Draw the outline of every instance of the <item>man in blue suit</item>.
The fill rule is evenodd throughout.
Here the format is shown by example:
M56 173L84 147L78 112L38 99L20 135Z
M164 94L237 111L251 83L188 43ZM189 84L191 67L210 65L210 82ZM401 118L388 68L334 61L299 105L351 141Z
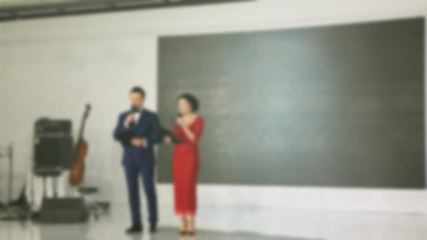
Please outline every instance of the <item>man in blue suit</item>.
M132 219L132 226L125 231L128 233L139 233L143 231L140 208L139 187L138 183L141 177L147 200L149 214L150 230L152 233L156 232L158 218L157 203L155 185L155 160L154 145L162 140L162 136L160 130L160 125L156 114L143 108L143 104L145 99L145 93L143 89L139 87L133 87L130 92L130 102L132 107L130 111L126 111L119 116L118 122L114 132L114 138L122 143L124 150L122 164L124 166L128 191L130 208Z

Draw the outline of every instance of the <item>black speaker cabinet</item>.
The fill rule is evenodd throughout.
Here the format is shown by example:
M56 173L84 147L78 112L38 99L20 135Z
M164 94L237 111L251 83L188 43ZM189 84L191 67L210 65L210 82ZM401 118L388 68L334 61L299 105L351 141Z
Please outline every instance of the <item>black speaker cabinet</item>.
M37 121L35 125L34 153L36 174L40 170L47 169L60 168L69 169L74 158L73 141L72 134L71 136L72 126L71 121L67 120L52 120L44 118Z
M82 198L44 198L42 204L40 212L40 222L45 223L83 223L87 221L89 217L89 213L85 203Z

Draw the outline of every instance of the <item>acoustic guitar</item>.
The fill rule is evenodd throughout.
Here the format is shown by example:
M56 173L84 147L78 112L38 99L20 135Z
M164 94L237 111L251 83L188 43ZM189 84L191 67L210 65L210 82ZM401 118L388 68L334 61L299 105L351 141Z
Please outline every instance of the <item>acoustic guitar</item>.
M86 121L88 119L89 113L91 109L91 105L87 103L83 117L81 123L77 142L75 146L75 157L76 157L70 170L69 179L69 183L74 186L80 185L83 182L85 169L85 160L88 150L88 145L87 141L83 137Z

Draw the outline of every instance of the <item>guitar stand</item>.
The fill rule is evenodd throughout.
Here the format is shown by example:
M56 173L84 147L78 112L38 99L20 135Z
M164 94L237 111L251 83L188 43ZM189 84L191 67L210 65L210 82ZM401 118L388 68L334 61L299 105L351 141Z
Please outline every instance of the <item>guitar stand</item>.
M88 208L89 214L94 217L95 220L98 220L101 215L108 215L109 213L109 203L107 202L103 202L97 201L96 196L98 192L99 191L97 187L92 187L87 186L83 187L79 187L78 191L85 201L86 205Z

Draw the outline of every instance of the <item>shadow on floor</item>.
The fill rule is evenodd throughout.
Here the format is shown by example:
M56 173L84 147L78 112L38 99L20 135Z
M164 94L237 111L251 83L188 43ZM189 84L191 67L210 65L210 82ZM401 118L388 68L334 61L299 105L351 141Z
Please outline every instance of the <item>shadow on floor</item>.
M5 236L9 240L309 240L306 238L264 235L247 232L229 232L198 230L195 236L178 236L176 228L170 227L160 227L158 233L150 235L146 230L143 234L137 234L131 235L124 233L123 229L114 224L109 223L99 224L33 224L29 222L21 224L17 222L7 222L7 224L0 224L0 236Z
M185 237L178 236L176 228L163 228L165 227L159 229L159 232L151 236L150 240L307 240L309 239L290 237L266 236L258 234L245 232L222 232L214 231L198 230L195 236L183 236ZM133 240L143 240L143 238L138 239L138 237L134 236Z

